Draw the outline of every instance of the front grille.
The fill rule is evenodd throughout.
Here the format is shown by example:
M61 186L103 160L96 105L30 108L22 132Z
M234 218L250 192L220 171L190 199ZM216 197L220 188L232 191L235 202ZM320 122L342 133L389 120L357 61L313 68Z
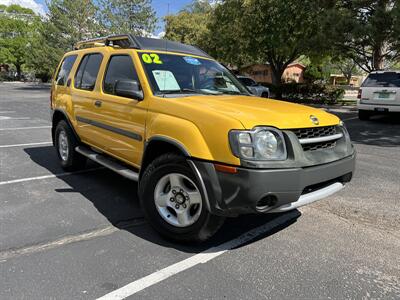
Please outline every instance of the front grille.
M326 127L306 128L296 129L292 130L296 135L299 139L313 138L322 137L333 135L337 133L336 126L326 126Z
M302 145L304 151L312 151L324 149L331 149L335 147L336 145L336 141L330 141L328 142L324 142L312 144Z
M295 133L299 140L302 139L306 139L324 137L335 135L337 132L336 126L327 126L323 127L294 129L291 132ZM302 145L304 151L311 151L331 149L336 147L336 141L326 141L322 142L307 144Z

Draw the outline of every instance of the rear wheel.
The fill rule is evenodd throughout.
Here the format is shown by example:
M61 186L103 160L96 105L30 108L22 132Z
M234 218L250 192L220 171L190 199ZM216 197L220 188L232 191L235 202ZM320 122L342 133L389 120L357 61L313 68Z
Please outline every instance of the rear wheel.
M67 123L62 119L56 126L55 135L55 144L58 156L60 160L61 165L64 170L71 171L85 168L86 158L80 154L75 151L75 149L79 144L72 130Z
M364 110L358 110L358 116L360 120L369 120L370 116L372 115L370 111Z
M152 227L163 236L176 241L199 242L203 241L209 238L220 228L224 221L224 218L210 214L207 209L202 192L196 179L191 169L187 164L185 158L174 154L165 154L158 158L146 168L140 183L140 187L139 191L142 208Z

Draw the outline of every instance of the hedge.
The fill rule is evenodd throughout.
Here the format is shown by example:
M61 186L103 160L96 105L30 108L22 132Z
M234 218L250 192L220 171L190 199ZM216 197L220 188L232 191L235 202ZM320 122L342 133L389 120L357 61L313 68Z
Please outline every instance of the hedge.
M317 104L337 104L341 99L342 101L345 91L345 90L341 88L333 86L320 84L294 83L288 83L278 86L267 84L263 84L268 87L269 87L271 94L278 96L282 100L298 103Z

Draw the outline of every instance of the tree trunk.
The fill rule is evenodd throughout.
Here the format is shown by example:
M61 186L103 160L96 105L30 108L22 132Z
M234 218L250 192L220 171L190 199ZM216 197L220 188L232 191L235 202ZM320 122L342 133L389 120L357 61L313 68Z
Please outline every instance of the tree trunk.
M374 49L373 56L373 66L374 70L382 70L384 67L384 60L382 52L382 47L377 47Z
M275 94L275 98L278 99L282 99L282 83L283 85L282 77L286 67L281 67L271 64L272 76L272 83L275 87L276 89Z
M22 70L21 65L17 64L14 66L16 67L17 75L17 81L20 81L22 76Z

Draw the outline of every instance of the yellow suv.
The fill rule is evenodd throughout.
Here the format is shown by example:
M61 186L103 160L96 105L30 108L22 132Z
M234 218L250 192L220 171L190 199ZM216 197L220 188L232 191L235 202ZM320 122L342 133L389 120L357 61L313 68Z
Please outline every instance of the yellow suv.
M142 208L151 225L163 236L180 241L203 241L213 235L223 223L224 218L249 213L271 213L288 211L324 198L340 190L351 180L355 164L355 153L345 126L337 117L321 110L295 104L253 96L232 73L197 47L174 42L133 36L128 34L95 39L78 43L74 50L65 54L55 73L51 89L52 131L53 141L63 168L70 170L84 167L86 159L90 159L138 183Z

